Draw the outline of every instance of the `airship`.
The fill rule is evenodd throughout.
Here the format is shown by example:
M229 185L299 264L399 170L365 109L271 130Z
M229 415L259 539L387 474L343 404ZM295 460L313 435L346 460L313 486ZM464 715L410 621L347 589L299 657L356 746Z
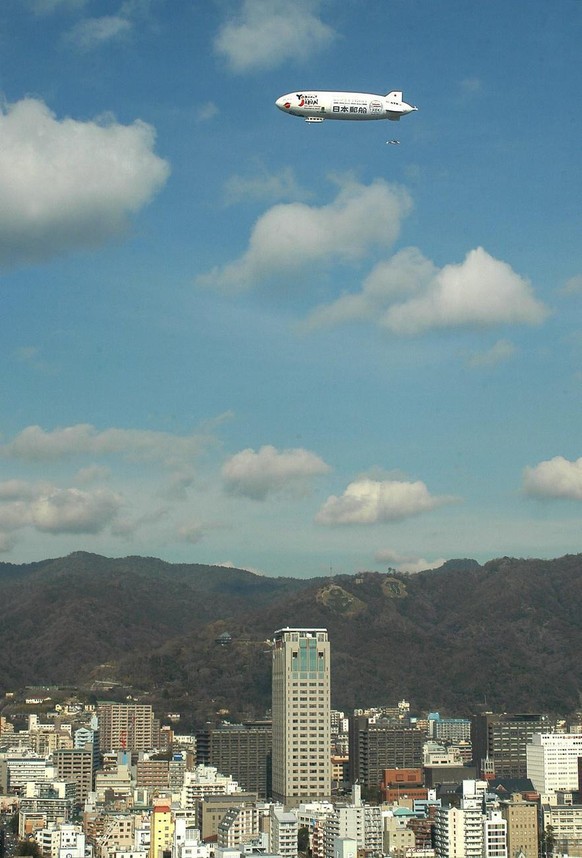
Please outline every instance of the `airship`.
M384 119L399 121L401 117L417 110L419 108L403 101L403 91L393 91L385 95L357 92L353 92L305 90L301 92L292 92L278 98L274 104L285 113L302 117L308 122L321 122L326 119L343 120L375 120Z

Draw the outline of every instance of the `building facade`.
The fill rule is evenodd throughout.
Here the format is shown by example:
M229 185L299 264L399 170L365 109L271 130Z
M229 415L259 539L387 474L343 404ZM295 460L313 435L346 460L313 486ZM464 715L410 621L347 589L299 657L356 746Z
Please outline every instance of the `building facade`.
M353 716L350 721L349 779L352 784L359 783L366 791L378 793L385 769L417 769L423 767L423 751L426 734L419 729L395 726L393 722L383 719L373 722L366 716Z
M331 791L331 716L330 693L330 646L326 629L285 628L275 632L274 639L272 673L272 797L287 806L296 806L299 802L330 797Z
M539 853L538 840L538 806L536 802L525 801L519 797L515 797L510 800L501 803L501 811L507 823L507 839L508 853L511 858L520 853L526 858L537 858Z
M158 747L160 739L160 728L159 721L154 718L152 706L148 704L128 704L109 702L100 702L97 711L99 726L99 739L101 751L112 751L121 750L138 751L149 750Z
M231 775L245 791L256 792L259 797L265 798L271 795L271 764L272 726L270 721L231 724L212 727L197 734L197 763L216 767L222 773Z
M527 770L527 775L531 780L535 789L542 797L554 795L557 791L576 791L579 787L579 761L582 757L582 733L545 733L533 735L531 742L526 748Z
M473 762L479 776L487 771L489 777L492 773L497 778L525 778L527 774L526 748L535 733L548 732L548 719L540 714L498 714L489 713L472 717L471 738L473 753Z

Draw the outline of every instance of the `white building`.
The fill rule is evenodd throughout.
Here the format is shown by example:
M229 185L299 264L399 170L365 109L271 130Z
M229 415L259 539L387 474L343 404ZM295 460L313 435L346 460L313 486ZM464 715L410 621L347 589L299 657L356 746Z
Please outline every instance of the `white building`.
M527 774L536 790L543 798L553 796L558 791L569 791L578 789L578 760L582 755L582 733L538 733L533 735L531 743L526 746Z
M0 755L0 790L6 794L11 793L19 793L24 789L26 782L49 781L55 777L55 768L52 763L47 757L30 751L23 753L4 753Z
M331 716L330 693L330 646L326 629L285 628L274 632L272 672L272 786L273 798L289 807L297 806L301 801L329 798L331 794Z
M200 838L200 830L194 826L192 820L182 817L177 816L175 820L174 837L174 841L172 853L172 858L210 858L210 846L202 842Z
M282 806L272 806L270 813L271 853L281 856L283 858L297 858L298 852L298 824L296 815L294 813L285 811Z
M555 846L555 851L566 855L570 853L579 855L582 848L582 805L566 805L544 804L542 808L542 829L546 832L551 825Z
M197 801L207 796L226 795L231 795L242 792L241 788L231 775L222 775L214 766L198 765L194 771L185 771L183 784L180 794L180 804L183 809L195 809Z
M478 780L464 780L462 784L462 795L460 807L438 807L435 819L435 851L438 858L482 858L485 849L484 840L485 832L484 828L485 816L483 812L483 805L487 782Z
M72 824L60 824L41 829L35 832L35 838L42 850L45 858L85 858L86 852L86 839L81 826Z
M256 839L260 832L260 813L255 804L243 804L238 807L229 809L225 814L218 825L217 845L223 848L233 848L252 841Z
M334 846L333 858L357 858L358 853L358 849L356 841L350 838L339 837L335 839Z
M483 858L508 858L507 841L507 822L500 810L490 810L487 815L483 823L484 828L483 845Z
M383 847L383 824L382 811L380 807L363 804L360 797L360 786L354 785L352 792L352 804L336 805L333 813L327 816L323 824L323 852L326 858L334 858L335 842L336 838L346 838L354 840L359 848L367 852L380 853Z

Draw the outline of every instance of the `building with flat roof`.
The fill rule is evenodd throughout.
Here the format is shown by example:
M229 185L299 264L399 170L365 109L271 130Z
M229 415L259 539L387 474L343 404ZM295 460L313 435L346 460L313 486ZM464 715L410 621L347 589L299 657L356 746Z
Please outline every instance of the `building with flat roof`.
M550 723L546 716L539 714L501 714L488 713L472 716L471 737L473 753L473 764L476 768L478 775L518 778L527 776L526 746L530 743L534 734L550 732Z
M296 806L301 801L328 798L331 794L331 750L330 645L326 629L286 628L275 631L272 660L272 794L274 799L289 807Z
M538 802L525 801L519 797L513 797L509 800L500 803L500 808L503 816L507 823L507 844L509 856L514 856L520 853L526 858L538 858L539 853L538 822Z
M527 770L527 776L531 781L535 789L542 797L555 795L559 791L575 791L579 789L579 762L582 757L582 733L539 733L533 735L530 744L526 747Z
M197 763L216 767L221 772L231 775L240 785L243 790L256 792L259 797L265 798L271 795L271 766L272 726L271 721L256 721L239 724L225 724L215 727L210 727L198 733L196 738L197 750Z
M397 768L414 769L421 768L423 764L423 751L425 736L423 731L413 728L398 726L386 719L379 719L373 722L368 716L353 716L350 720L349 776L351 784L358 783L367 791L375 797L379 790L384 770Z
M110 702L99 702L97 712L99 724L99 739L101 751L127 750L131 751L150 750L159 746L160 736L160 723L154 716L152 706L148 704L129 704Z

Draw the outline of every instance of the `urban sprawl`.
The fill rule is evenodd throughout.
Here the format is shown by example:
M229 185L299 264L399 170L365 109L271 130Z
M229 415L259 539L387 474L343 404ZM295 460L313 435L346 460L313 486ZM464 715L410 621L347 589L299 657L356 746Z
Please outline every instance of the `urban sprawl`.
M582 716L561 717L540 713L478 713L469 718L445 716L436 712L413 714L406 699L389 706L344 712L331 709L330 643L326 629L286 628L275 632L272 641L272 708L263 721L207 724L192 734L180 733L178 714L154 712L151 706L134 701L88 703L73 693L54 706L48 689L4 693L0 722L0 858L23 854L43 858L299 858L524 858L582 856Z

